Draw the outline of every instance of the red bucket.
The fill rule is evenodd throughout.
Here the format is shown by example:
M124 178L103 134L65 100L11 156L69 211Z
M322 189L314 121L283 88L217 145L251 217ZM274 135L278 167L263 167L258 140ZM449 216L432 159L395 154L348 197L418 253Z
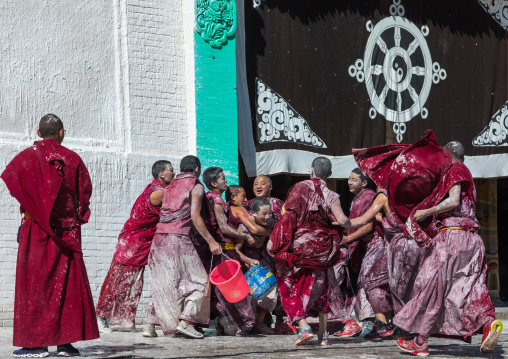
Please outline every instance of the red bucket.
M235 303L240 301L246 297L249 294L250 288L241 270L241 266L239 262L235 260L226 260L215 267L210 274L210 279L212 284L216 285L227 301L231 303Z

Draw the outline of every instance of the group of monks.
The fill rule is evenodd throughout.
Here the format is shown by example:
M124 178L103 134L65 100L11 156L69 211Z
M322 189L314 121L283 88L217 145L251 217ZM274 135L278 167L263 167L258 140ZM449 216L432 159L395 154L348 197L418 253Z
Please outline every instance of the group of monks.
M111 332L108 323L135 329L136 310L142 293L145 265L149 268L151 298L143 336L157 338L156 325L165 335L175 334L198 339L204 337L203 330L215 319L216 335L254 335L289 334L298 336L294 345L303 345L317 337L317 345L329 346L328 320L341 322L341 329L333 334L343 338L355 336L368 340L393 339L401 350L420 356L429 356L428 339L431 335L470 341L473 334L483 334L480 350L487 353L496 347L503 323L498 321L485 284L486 274L485 251L475 213L476 194L472 175L464 164L464 147L456 141L441 147L431 130L422 139L411 145L386 145L352 151L359 168L352 171L348 181L349 189L354 195L348 218L343 212L338 194L328 188L326 181L332 174L332 164L327 157L316 157L311 165L310 179L299 182L290 189L285 202L271 196L272 182L268 176L257 176L253 187L255 198L247 201L245 188L235 185L229 186L221 167L210 167L202 172L198 157L190 155L182 158L178 176L169 161L156 161L152 167L153 180L138 197L122 230L96 306L93 301L81 250L81 226L89 221L92 184L85 165L78 155L61 145L65 135L62 120L50 113L40 120L38 134L42 139L18 154L7 166L1 176L11 194L20 202L21 224L18 234L19 245L16 270L13 345L23 348L14 351L14 357L49 357L48 346L57 346L57 357L77 356L80 352L70 343L98 338L100 333ZM277 284L258 300L249 294L239 302L230 303L210 281L211 270L226 260L238 260L244 272L257 265L267 267L276 277ZM308 320L311 316L319 318L316 337ZM369 188L370 177L377 186L377 192Z

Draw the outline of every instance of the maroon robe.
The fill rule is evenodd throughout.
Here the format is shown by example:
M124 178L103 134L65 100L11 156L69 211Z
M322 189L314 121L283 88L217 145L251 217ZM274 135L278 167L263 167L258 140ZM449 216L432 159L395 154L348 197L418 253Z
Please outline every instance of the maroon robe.
M76 153L64 147L55 140L50 139L36 142L30 147L18 154L7 166L1 177L5 182L10 192L19 202L27 218L20 229L16 274L13 342L14 346L27 347L52 346L84 340L97 339L99 335L92 296L81 249L81 225L87 223L90 215L89 202L92 191L92 184L85 165Z
M245 332L250 330L254 327L256 319L255 315L256 311L256 302L250 294L242 300L236 303L229 303L215 285L214 290L215 297L212 297L212 307L219 311L226 311L229 317L240 332ZM239 219L234 216L229 205L223 199L221 195L214 191L210 191L205 194L210 204L211 208L216 204L221 205L227 218L227 224L232 228L236 230L241 222ZM226 256L214 256L213 261L213 267L230 258L242 263L240 258L235 249L228 250L223 248L223 252ZM234 245L235 240L222 234L222 241L221 245ZM213 215L213 220L215 220L215 216L212 209Z
M364 149L353 149L355 160L363 173L370 176L377 186L387 190L389 206L402 223L406 222L411 213L417 205L431 195L443 175L451 165L451 155L440 146L433 132L429 130L424 138L410 145L403 144L378 146Z
M413 297L394 318L394 324L407 331L414 332L424 336L436 335L454 337L470 342L472 334L482 334L484 325L495 318L495 309L491 301L486 284L487 269L484 244L477 232L479 225L475 215L476 194L473 179L467 167L462 162L455 162L441 180L432 195L417 208L424 209L433 207L443 200L450 189L457 183L461 184L460 204L451 211L433 216L428 226L418 226L415 221L405 223L409 230L416 229L414 233L420 236L419 240L427 246L422 259L419 272L414 284Z
M130 216L119 235L118 242L109 271L103 283L96 308L97 315L110 320L116 324L128 327L134 325L137 307L142 293L144 268L147 262L150 249L155 232L155 227L159 220L160 208L155 206L151 203L150 196L153 191L165 189L160 179L154 179L137 199L132 208Z
M365 286L365 281L368 280L367 273L370 272L375 263L382 258L385 252L385 245L383 237L373 229L372 231L363 236L358 240L349 245L349 252L351 260L352 268L359 273L357 284L357 290L355 308L355 312L360 320L373 317L375 313L381 313L391 309L377 306L379 311L375 311L372 304L368 299ZM352 219L362 216L371 206L376 196L376 192L370 189L363 189L353 200L349 218ZM353 228L348 231L349 236L360 228Z
M325 313L331 312L340 320L347 319L342 306L345 302L341 300L340 286L335 277L333 266L343 258L345 254L340 249L341 234L331 226L330 216L333 203L338 200L339 195L327 188L325 182L316 178L295 184L290 191L285 204L286 212L277 223L270 237L273 244L272 252L277 263L277 284L281 296L282 304L290 322L316 315L320 312Z
M282 209L284 205L284 201L274 197L270 197L269 199L271 206L273 216L277 221L282 216L281 213ZM247 202L247 203L245 207L248 211L251 211L252 202L256 199L252 199Z
M177 175L174 181L164 189L164 194L159 223L157 224L148 261L153 308L149 313L148 322L160 324L164 334L174 334L181 319L208 326L210 314L209 266L205 268L202 258L210 250L207 242L199 235L192 222L191 211L190 193L197 184L201 184L197 177L192 173L183 172ZM207 198L203 195L201 213L207 227L214 226L210 221L210 208Z

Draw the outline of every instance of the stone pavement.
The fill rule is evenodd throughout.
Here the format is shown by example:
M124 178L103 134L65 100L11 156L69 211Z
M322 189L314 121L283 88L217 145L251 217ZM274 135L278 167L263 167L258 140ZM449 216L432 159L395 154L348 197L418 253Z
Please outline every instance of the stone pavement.
M368 342L357 339L340 339L336 337L331 337L331 346L323 348L315 346L315 341L303 347L295 347L293 343L297 336L278 335L270 336L238 337L214 337L214 330L206 330L207 337L202 340L193 340L171 336L163 337L161 330L156 330L161 337L155 338L143 338L139 327L135 332L120 331L119 327L114 333L104 334L97 340L77 343L76 346L81 350L82 356L89 358L127 359L184 358L284 358L299 359L338 358L347 359L351 358L366 359L399 358L408 359L415 356L400 351L393 341L380 341ZM482 355L479 351L480 336L474 337L472 345L456 341L430 338L430 353L433 358L506 358L508 354L505 350L508 346L508 321L503 320L506 330L494 352ZM12 328L0 328L0 358L11 358L13 349L12 344ZM56 347L50 347L50 352L55 353Z

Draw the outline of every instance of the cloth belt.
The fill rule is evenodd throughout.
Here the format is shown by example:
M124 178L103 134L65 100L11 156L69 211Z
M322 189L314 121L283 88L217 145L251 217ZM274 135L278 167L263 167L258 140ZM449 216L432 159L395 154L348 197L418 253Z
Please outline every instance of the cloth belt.
M446 230L450 229L451 230L459 230L470 231L476 233L478 233L478 231L472 228L460 227L450 226L448 227L443 227L440 229L439 230L440 232Z
M236 247L232 244L224 242L219 242L219 243L221 246L223 250L236 250Z
M31 220L33 220L33 217L26 211L23 213L25 214L25 218Z

